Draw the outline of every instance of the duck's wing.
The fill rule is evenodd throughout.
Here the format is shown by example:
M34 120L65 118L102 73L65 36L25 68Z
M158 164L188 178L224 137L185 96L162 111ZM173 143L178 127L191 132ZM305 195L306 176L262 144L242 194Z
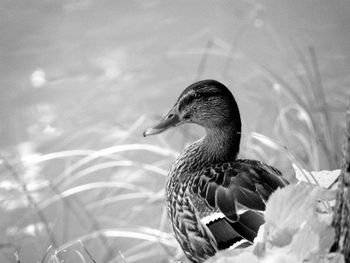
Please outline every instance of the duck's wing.
M203 169L195 173L191 176L190 191L204 201L210 207L216 210L220 210L231 223L239 221L239 214L248 210L265 211L265 203L271 194L278 188L286 185L287 181L282 178L280 173L277 169L258 161L250 160L237 160L237 161L218 164L214 166Z

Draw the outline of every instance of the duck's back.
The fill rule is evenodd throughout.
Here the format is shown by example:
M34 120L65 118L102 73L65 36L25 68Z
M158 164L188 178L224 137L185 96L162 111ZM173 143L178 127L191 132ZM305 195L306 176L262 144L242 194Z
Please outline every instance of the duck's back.
M255 237L260 226L264 221L260 211L265 211L265 204L272 192L278 188L284 186L288 183L281 176L281 172L275 168L255 160L238 160L227 162L210 163L209 159L198 162L203 166L193 171L194 166L187 162L192 159L180 156L174 163L170 175L167 191L167 204L175 235L180 243L193 243L193 239L202 240L204 246L213 246L217 250L226 248L243 238L252 242ZM183 206L185 201L192 207L186 212ZM195 151L189 147L187 153ZM191 213L195 214L190 218Z
M221 211L232 221L237 221L235 212L239 213L243 210L254 210L261 211L265 210L265 203L271 194L279 187L283 187L288 183L282 176L281 172L277 169L273 167L256 160L241 159L229 162L215 163L211 163L208 159L209 165L202 161L202 167L195 167L195 165L185 164L180 156L178 160L174 162L170 175L167 191L168 195L177 195L173 191L176 184L186 188L192 202L200 218L204 217L216 212Z

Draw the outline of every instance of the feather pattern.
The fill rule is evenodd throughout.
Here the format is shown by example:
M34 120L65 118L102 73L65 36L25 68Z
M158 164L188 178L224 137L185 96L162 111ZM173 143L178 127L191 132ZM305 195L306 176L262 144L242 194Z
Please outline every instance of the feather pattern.
M189 146L178 158L174 163L171 170L167 186L167 207L175 236L186 255L193 262L201 262L215 254L217 250L225 249L243 239L253 242L260 226L264 221L261 212L265 210L265 204L272 192L279 187L284 187L288 182L281 176L281 172L275 168L259 161L239 159L228 162L212 162L211 158L206 156L205 151L201 150L204 142L201 140ZM201 219L220 211L224 216L206 224L202 223Z
M252 160L237 160L233 162L212 165L210 168L205 168L190 175L191 179L189 183L190 191L205 201L206 205L214 210L218 209L232 222L239 220L239 210L249 210L265 211L265 203L273 191L278 188L286 185L286 181L281 177L281 173L276 169L261 162Z
M218 251L218 246L212 233L205 225L200 223L200 219L190 199L190 195L188 193L188 186L187 184L189 180L185 180L180 184L176 184L172 190L172 194L168 194L168 198L167 200L169 216L171 218L173 231L177 240L187 257L193 262L202 262L207 258L214 255Z

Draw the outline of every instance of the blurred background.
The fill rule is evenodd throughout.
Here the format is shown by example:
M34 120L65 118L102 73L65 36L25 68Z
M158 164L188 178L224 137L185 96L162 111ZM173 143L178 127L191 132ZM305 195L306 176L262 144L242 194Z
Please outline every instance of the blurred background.
M293 174L292 162L307 170L332 170L340 167L345 118L346 100L350 93L350 3L346 0L296 0L247 0L227 1L193 0L189 1L133 0L70 0L20 1L0 0L0 122L0 211L0 262L170 262L182 256L171 234L164 210L164 189L167 173L171 163L184 146L203 135L203 131L195 126L185 125L158 136L142 138L142 131L157 121L168 111L184 88L196 80L211 78L224 82L234 94L240 107L243 123L243 138L240 157L257 159L280 168L288 178Z

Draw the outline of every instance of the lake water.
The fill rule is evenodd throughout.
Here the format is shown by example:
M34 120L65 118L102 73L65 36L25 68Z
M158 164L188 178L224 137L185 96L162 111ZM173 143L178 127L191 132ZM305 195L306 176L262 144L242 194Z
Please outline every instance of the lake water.
M344 88L349 85L350 45L350 4L347 0L269 1L96 1L84 0L10 1L2 0L0 12L0 54L1 58L0 73L0 120L2 124L0 144L6 146L43 136L63 135L91 125L110 124L129 125L142 115L163 114L182 89L196 79L215 78L227 84L236 95L251 123L256 121L249 103L266 95L266 90L272 90L262 81L260 65L267 66L281 76L289 79L291 69L299 65L296 47L307 55L309 46L315 47L326 89Z

